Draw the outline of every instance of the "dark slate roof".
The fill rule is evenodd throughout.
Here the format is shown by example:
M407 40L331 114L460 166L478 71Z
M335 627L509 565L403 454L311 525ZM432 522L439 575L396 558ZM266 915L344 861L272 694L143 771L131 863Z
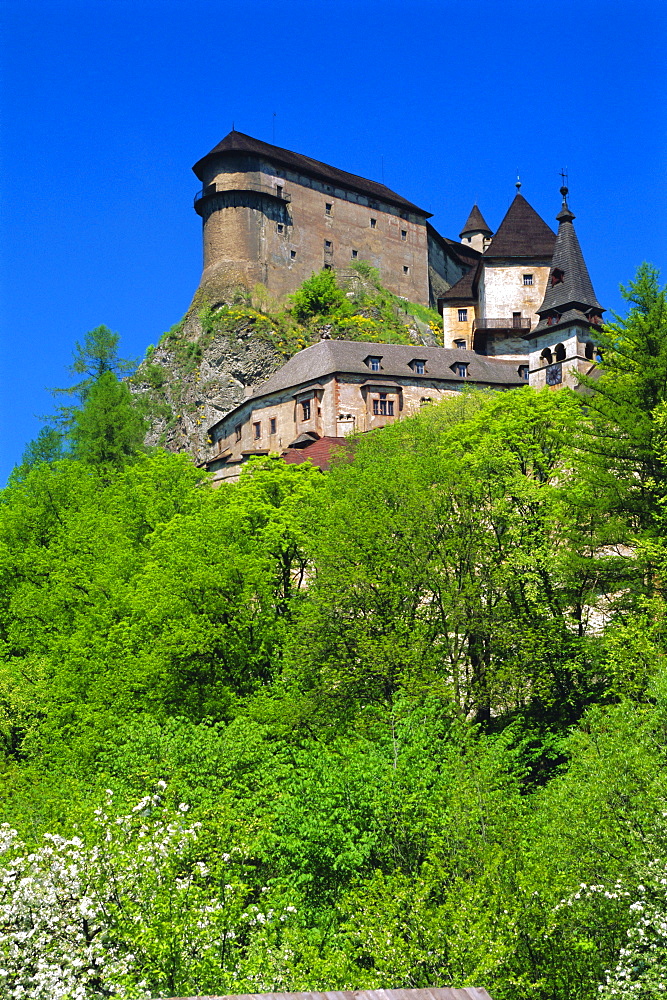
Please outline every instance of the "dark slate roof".
M365 376L371 382L374 374L381 380L401 378L419 382L435 378L458 381L450 367L454 362L469 362L469 381L493 384L526 384L518 377L516 362L483 357L469 350L426 347L419 345L396 345L340 340L324 340L297 353L277 372L257 388L247 402L337 373ZM415 359L426 360L426 374L422 376L415 374L408 364ZM381 371L372 374L364 360L370 356L381 357Z
M277 993L228 995L182 998L171 998L171 1000L492 1000L485 989L474 987L458 988L447 988L408 989L337 991L292 993Z
M428 221L426 225L429 237L440 243L445 251L457 258L460 264L465 267L474 266L481 256L481 252L468 245L463 244L457 241L447 237L443 237Z
M270 144L233 130L216 146L193 166L193 170L198 178L202 180L202 166L208 158L237 153L257 155L309 176L315 177L328 183L360 192L372 198L385 201L428 218L433 214L425 211L383 185L379 183L344 171L306 156Z
M477 297L477 285L479 276L481 269L481 265L479 265L468 272L446 292L439 296L439 300L475 300Z
M462 237L467 234L480 231L491 236L492 232L481 213L476 203L475 203L470 213L466 223L459 235Z
M558 327L577 322L588 322L586 311L593 309L599 314L604 311L596 297L573 224L574 216L564 200L562 208L557 218L559 226L545 297L538 312L540 320L533 333L547 329L547 317L559 314ZM563 281L552 284L552 277L556 268L563 273Z
M484 255L485 259L497 257L512 257L533 258L550 257L555 246L556 235L519 192L515 197Z

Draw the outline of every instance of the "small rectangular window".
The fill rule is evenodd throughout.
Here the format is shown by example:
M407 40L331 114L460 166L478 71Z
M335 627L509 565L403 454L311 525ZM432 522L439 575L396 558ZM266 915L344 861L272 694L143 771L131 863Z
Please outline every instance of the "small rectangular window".
M455 348L460 349L466 349L466 340L462 339L458 339L454 341Z
M258 440L261 436L261 422L254 422L253 425L253 435L255 440Z
M409 274L409 266L405 265L403 267L403 272L405 275Z
M278 198L282 198L283 194L283 186L276 186L276 191Z
M523 277L523 285L526 286L532 286L533 284L533 274L524 274Z
M468 312L467 308L458 308L458 322L466 322L468 317Z
M325 249L331 249L332 247L332 241L328 240L325 240L324 243Z
M296 259L297 254L295 250L291 250L290 252L290 256L292 260Z
M355 248L351 251L351 255L352 259L357 259L358 257L358 252Z
M332 265L329 263L325 262L324 265L324 269L327 270L332 270Z
M325 203L325 213L328 217L332 215L332 211L333 205L332 203Z
M377 228L377 221L375 218L371 218L370 221L370 228L374 229Z
M276 432L277 422L275 417L271 417L273 418L270 418L270 434L274 436Z
M520 365L518 371L519 377L523 379L528 380L529 376L529 366L525 365Z
M425 362L421 360L415 360L413 363L413 369L415 373L421 375L425 374Z
M306 400L301 403L302 411L302 420L306 421L310 420L311 416L311 400Z
M277 227L277 230L278 234L282 234L284 231L284 224L280 223L278 223L276 229Z
M394 404L393 400L387 400L387 393L381 393L377 399L373 399L373 415L394 416Z
M368 366L370 370L376 372L381 370L381 357L368 357Z
M407 239L407 231L405 230L401 230L401 239L402 241L406 241Z
M242 435L242 429L241 425L237 425L235 429L235 438L236 442L240 442Z
M456 370L459 377L465 378L467 375L468 367L468 363L456 363Z

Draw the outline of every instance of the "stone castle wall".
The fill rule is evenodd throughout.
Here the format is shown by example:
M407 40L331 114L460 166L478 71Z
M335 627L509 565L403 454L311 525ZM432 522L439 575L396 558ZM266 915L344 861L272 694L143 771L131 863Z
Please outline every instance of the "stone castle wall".
M368 196L281 168L257 156L238 154L206 163L203 181L205 191L212 184L216 188L199 203L204 233L204 268L200 288L212 291L206 297L215 299L229 285L263 283L276 297L292 292L307 278L324 267L346 268L355 260L367 261L379 270L382 283L395 294L425 305L429 305L429 243L425 217L376 200ZM450 263L449 285L463 273ZM445 270L443 263L436 261L435 271Z

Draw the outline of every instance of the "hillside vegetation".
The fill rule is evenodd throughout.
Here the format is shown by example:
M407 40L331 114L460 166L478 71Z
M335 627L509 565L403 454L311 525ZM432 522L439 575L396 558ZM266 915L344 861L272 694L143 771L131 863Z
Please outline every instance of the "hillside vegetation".
M336 339L390 343L424 343L434 345L442 341L442 322L438 314L418 304L408 303L385 289L380 283L377 271L364 261L355 262L344 272L323 271L307 280L295 294L279 301L271 297L264 286L257 285L251 294L241 288L233 301L201 304L163 336L157 346L150 346L146 358L130 381L134 392L141 399L149 420L148 443L176 451L187 451L199 462L208 454L207 429L241 401L247 392L263 382L293 354L326 336Z
M165 997L281 991L477 985L499 1000L580 1000L660 997L667 986L667 650L664 582L667 572L667 302L654 271L645 266L628 289L630 313L605 333L603 373L584 396L565 391L466 392L396 424L357 438L328 472L271 458L249 462L238 484L212 490L187 456L142 448L124 385L106 370L84 389L65 458L49 434L33 445L2 495L0 522L2 661L0 668L0 970L2 995L13 998Z

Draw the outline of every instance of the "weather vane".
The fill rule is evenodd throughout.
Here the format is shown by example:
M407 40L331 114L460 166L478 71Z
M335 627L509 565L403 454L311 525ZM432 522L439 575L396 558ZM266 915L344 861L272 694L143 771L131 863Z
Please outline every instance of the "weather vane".
M560 191L564 198L568 193L568 173L566 168L561 168L560 174L562 181L562 185Z

